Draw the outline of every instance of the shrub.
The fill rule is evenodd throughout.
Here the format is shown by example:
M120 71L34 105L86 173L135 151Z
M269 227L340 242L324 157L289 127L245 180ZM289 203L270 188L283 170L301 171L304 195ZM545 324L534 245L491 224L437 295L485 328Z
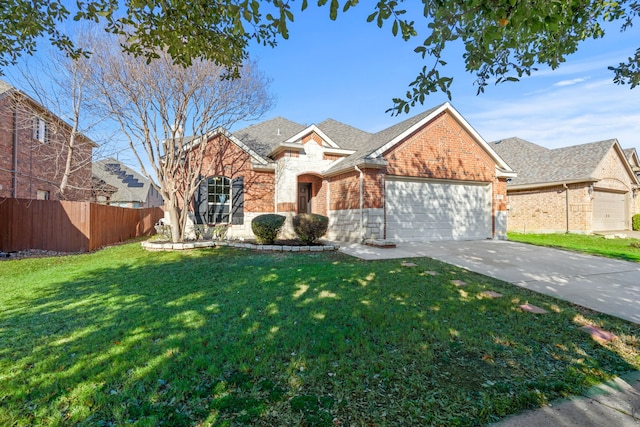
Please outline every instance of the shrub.
M637 214L632 217L632 228L635 232L636 231L640 230L640 214Z
M195 224L194 227L194 232L196 236L196 240L224 240L226 237L228 229L228 224L207 225L209 224Z
M294 230L299 239L310 243L315 241L327 232L328 225L328 217L316 214L305 213L297 215L293 218L293 224Z
M252 230L256 237L257 242L261 244L272 244L276 238L285 221L286 217L281 215L273 214L264 214L256 217L252 220L251 225Z

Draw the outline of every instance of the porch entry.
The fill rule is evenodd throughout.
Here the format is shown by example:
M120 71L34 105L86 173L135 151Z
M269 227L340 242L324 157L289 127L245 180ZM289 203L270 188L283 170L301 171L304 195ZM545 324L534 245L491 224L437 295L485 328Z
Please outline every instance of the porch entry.
M298 183L298 214L305 213L311 213L311 183Z

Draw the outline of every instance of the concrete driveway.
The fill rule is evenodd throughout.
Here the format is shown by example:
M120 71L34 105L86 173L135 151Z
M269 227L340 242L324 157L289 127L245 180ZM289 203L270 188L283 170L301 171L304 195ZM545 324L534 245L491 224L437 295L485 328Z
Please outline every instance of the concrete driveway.
M640 324L640 263L636 263L581 254L560 250L507 241L491 240L482 241L458 241L415 243L403 243L394 248L378 248L357 244L344 244L339 251L366 260L418 257L428 257L461 267L529 289L575 303L594 310L616 316Z

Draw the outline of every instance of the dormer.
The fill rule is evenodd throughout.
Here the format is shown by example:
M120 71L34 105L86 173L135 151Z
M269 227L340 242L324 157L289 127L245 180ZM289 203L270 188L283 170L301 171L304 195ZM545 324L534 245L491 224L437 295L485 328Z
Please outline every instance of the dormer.
M348 150L340 148L338 144L330 138L315 125L311 125L279 144L269 153L269 157L276 160L286 157L304 157L311 161L324 160L333 161L354 153L354 150Z

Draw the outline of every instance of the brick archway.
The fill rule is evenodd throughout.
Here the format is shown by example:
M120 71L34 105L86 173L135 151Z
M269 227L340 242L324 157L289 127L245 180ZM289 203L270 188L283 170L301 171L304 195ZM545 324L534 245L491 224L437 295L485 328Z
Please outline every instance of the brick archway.
M297 193L296 198L296 213L301 213L305 211L326 216L327 214L327 193L328 183L324 180L322 176L307 173L298 176L296 189ZM308 196L308 200L304 199Z

